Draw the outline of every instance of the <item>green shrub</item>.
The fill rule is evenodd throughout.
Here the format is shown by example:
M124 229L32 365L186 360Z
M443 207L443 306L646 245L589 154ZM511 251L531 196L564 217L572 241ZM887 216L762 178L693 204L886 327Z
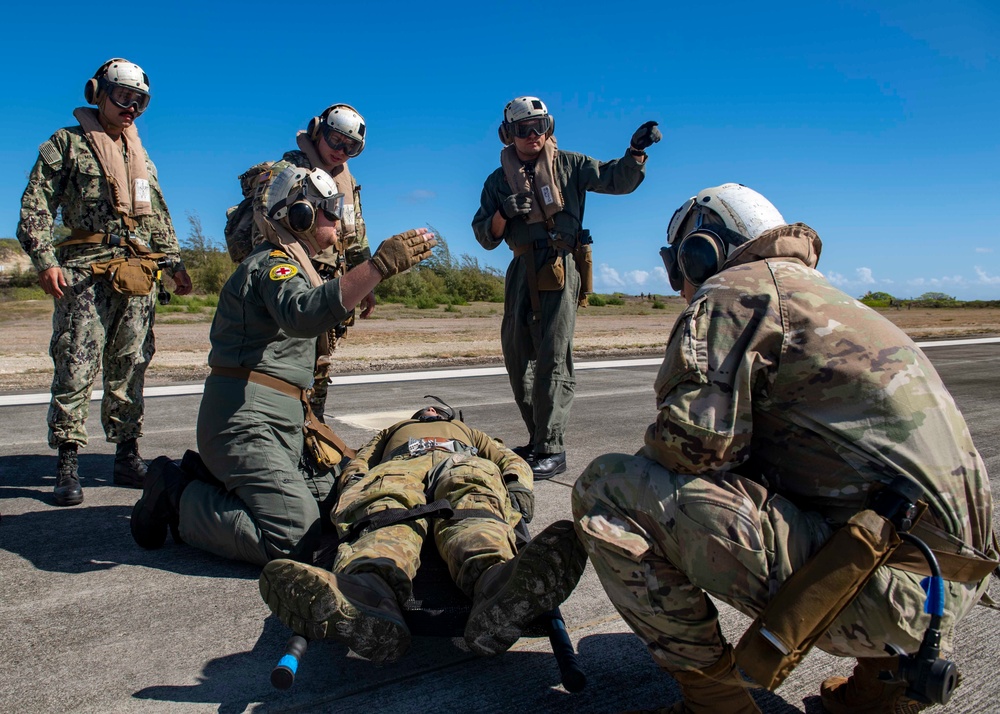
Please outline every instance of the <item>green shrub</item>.
M666 309L666 304L658 300L654 300L652 304L652 309L660 309L658 310Z

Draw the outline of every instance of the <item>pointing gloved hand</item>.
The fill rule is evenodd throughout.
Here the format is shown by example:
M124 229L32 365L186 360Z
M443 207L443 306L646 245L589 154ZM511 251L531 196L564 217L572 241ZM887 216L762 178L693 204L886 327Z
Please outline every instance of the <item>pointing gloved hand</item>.
M656 128L658 123L654 121L648 121L643 124L636 130L631 139L630 148L636 151L643 151L654 143L659 142L662 138L662 133Z
M504 219L508 221L519 216L525 216L530 213L532 205L532 197L531 193L526 192L509 195L502 203L499 208L499 212Z
M534 505L534 495L531 489L516 481L512 481L507 484L507 489L513 505L523 516L525 522L530 523L533 517Z
M431 249L438 244L434 234L429 232L427 228L409 230L391 237L382 242L371 259L372 264L381 274L384 279L407 270L431 255Z

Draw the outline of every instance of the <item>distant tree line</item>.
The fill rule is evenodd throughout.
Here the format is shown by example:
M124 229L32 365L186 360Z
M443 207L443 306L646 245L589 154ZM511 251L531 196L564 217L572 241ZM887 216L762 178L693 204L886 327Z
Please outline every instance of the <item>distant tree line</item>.
M906 307L935 308L993 308L1000 307L1000 300L983 300L959 301L954 297L941 292L926 292L916 298L898 298L886 292L878 291L869 291L858 300L871 307L880 308L902 308Z

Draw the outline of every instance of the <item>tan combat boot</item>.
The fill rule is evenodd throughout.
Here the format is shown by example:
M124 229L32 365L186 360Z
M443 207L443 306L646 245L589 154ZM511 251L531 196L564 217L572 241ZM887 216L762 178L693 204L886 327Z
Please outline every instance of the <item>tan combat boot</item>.
M849 678L841 677L830 677L821 684L821 701L826 711L832 714L916 714L929 706L905 696L907 685L903 683L886 682L877 678L881 671L895 672L898 665L897 658L858 658L853 674Z
M744 680L736 666L734 652L731 646L727 644L719 660L704 670L698 671L679 670L670 672L680 686L684 699L664 711L670 714L762 714L747 690L751 685Z
M269 562L264 568L259 581L261 595L272 612L286 625L299 634L312 639L333 639L346 645L357 654L376 663L392 662L403 656L410 644L410 633L405 623L394 592L384 580L375 573L334 574L326 570L294 561L281 559Z
M494 655L504 652L520 637L525 626L540 615L560 605L572 593L586 566L587 558L585 550L576 535L572 522L564 520L553 523L532 539L513 559L492 566L481 575L475 586L475 596L464 634L465 641L473 652L479 655Z

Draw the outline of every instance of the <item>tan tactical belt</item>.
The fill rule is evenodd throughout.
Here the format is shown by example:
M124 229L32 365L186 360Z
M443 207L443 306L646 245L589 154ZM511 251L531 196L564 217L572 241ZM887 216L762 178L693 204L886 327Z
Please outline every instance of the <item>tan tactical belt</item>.
M306 447L319 465L326 468L332 468L341 462L344 456L354 458L356 451L348 447L344 441L329 427L316 417L309 402L310 390L303 389L284 380L251 369L243 368L212 366L210 374L238 379L268 387L286 395L298 399L303 405L305 413L303 428Z

